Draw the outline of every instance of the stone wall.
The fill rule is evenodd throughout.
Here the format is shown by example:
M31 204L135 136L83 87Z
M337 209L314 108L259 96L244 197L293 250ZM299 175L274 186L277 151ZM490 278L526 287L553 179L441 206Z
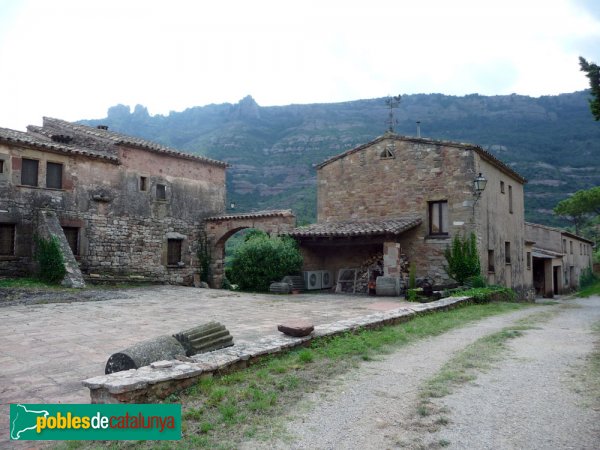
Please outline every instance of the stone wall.
M487 186L475 206L476 220L477 224L476 231L483 273L490 283L512 287L526 297L531 286L531 281L526 264L524 201L523 184L507 173L499 170L489 162L476 155L476 173L482 173L487 180ZM494 271L488 271L490 249L493 252L494 262ZM506 263L506 243L510 243L510 262Z
M447 264L443 253L455 235L467 236L472 232L476 232L483 274L491 282L508 286L524 291L530 288L529 278L525 277L524 216L523 181L481 150L469 145L386 134L381 138L331 159L319 166L317 175L318 189L318 222L325 222L391 218L412 215L423 218L420 226L403 234L397 240L410 260L416 264L417 277L431 277L437 284L450 281L443 267ZM437 201L448 201L448 235L429 235L429 204ZM479 172L488 180L488 186L479 199L474 196L472 183ZM495 269L493 273L487 272L488 250L494 250ZM510 242L511 264L505 264L505 242ZM509 185L512 192L512 212L509 211ZM505 193L500 195L500 180L505 183Z
M35 213L40 210L54 211L61 225L79 228L79 252L76 256L84 274L98 278L136 276L152 281L190 284L197 269L196 238L204 218L222 213L225 202L225 167L199 161L178 158L134 148L116 146L116 152L121 154L121 163L82 155L53 153L18 145L0 144L0 156L11 162L0 178L0 223L16 224L15 256L0 258L0 275L19 276L30 270ZM21 162L23 157L39 160L39 182L37 187L21 186ZM63 163L63 189L50 189L45 187L45 170L47 162ZM167 266L167 241L170 236L177 236L182 242L181 264ZM156 189L159 184L166 186L166 199L158 199ZM141 189L141 176L146 178L146 190Z
M417 276L430 276L437 284L450 281L443 268L445 261L443 254L453 235L470 233L474 228L472 182L475 176L475 159L473 151L433 141L416 139L407 140L398 139L391 135L328 163L318 169L318 222L390 218L415 215L423 218L423 224L403 234L397 241L408 256L410 261L416 263ZM429 236L428 217L429 202L448 200L449 236ZM388 149L395 157L387 158L381 156Z

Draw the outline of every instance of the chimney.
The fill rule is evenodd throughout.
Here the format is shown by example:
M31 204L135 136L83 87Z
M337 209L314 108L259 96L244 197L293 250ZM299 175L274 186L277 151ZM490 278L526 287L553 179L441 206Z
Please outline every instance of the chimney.
M416 122L417 128L417 137L420 138L421 136L420 123L422 122L418 121Z

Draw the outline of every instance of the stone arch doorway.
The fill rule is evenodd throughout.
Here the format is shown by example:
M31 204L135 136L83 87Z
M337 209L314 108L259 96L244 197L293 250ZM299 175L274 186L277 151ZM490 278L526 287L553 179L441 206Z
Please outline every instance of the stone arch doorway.
M224 271L225 245L226 241L233 235L239 231L245 229L252 228L264 231L269 234L279 234L291 231L295 227L296 219L291 210L275 210L271 211L264 211L252 213L224 215L205 219L205 230L206 236L211 252L211 287L220 288L223 279Z

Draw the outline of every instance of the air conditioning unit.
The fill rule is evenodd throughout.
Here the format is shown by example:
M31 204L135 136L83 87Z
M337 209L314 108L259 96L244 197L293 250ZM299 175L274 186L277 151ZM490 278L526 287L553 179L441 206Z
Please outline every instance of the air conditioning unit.
M323 270L322 273L322 283L321 288L325 289L333 287L333 271Z
M304 277L305 283L307 290L312 290L321 289L322 285L322 271L304 271Z

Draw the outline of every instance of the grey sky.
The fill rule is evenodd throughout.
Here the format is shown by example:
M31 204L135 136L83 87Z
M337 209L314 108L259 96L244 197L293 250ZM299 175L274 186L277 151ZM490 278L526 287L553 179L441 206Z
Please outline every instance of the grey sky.
M578 55L600 62L600 11L596 0L506 0L499 2L465 0L373 1L344 0L254 1L231 0L227 2L131 0L0 0L0 127L24 129L27 124L39 124L43 115L73 120L105 116L107 108L117 103L146 105L153 115L210 103L236 102L249 93L262 105L343 101L389 95L436 92L455 95L474 93L492 95L516 93L537 96L585 89L588 81L578 68Z

